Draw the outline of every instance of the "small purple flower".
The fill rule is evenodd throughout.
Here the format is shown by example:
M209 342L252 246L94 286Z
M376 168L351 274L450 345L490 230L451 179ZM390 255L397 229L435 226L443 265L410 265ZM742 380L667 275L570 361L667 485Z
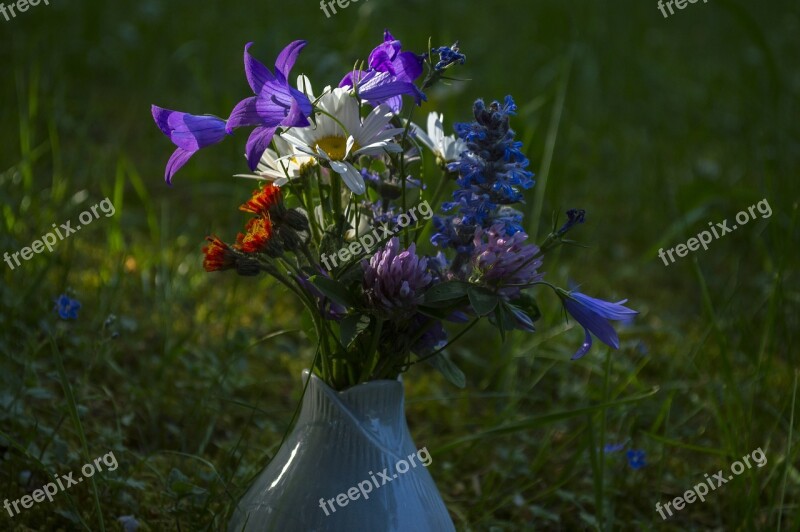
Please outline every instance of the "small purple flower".
M523 232L519 231L510 236L503 231L502 225L497 224L486 230L480 229L475 230L472 264L475 273L479 278L480 282L494 288L499 288L498 292L505 297L512 299L519 295L522 287L509 285L521 285L533 283L542 279L543 275L537 270L542 264L541 258L536 258L539 254L539 247L533 244L523 244L528 235Z
M638 449L632 449L626 452L626 456L629 465L633 470L638 470L646 466L646 454L644 450Z
M447 341L447 333L443 326L442 322L437 320L430 326L428 322L432 319L421 314L417 314L412 322L414 328L411 332L412 335L416 334L422 327L428 327L412 347L412 351L420 357L428 355L445 345Z
M227 124L227 132L231 132L236 128L248 126L256 126L248 140L246 150L250 170L255 170L264 152L269 145L278 127L306 127L310 125L308 118L312 112L312 105L307 96L289 85L288 78L291 70L300 52L306 45L306 41L297 40L285 47L276 60L274 74L260 62L248 54L253 42L246 44L244 55L245 71L248 82L255 95L239 102L232 111Z
M614 303L590 297L578 292L567 292L562 289L557 289L557 293L561 298L563 304L567 311L585 330L585 339L583 344L573 356L573 360L580 358L588 352L592 345L592 333L604 343L615 349L619 349L619 339L617 333L608 321L613 320L617 321L628 319L639 313L622 305L627 299Z
M423 290L429 286L432 280L432 276L428 270L427 265L428 259L419 257L416 253L415 244L411 244L407 250L401 250L398 237L393 237L385 246L374 254L369 260L363 260L362 265L364 272L363 288L368 301L372 307L393 316L406 316L416 308L416 300Z
M403 52L401 42L393 37L389 30L384 31L384 42L375 48L371 53L368 59L368 70L355 70L347 74L340 83L338 87L356 87L358 96L375 106L386 102L396 114L402 108L402 94L412 95L418 105L427 98L414 82L422 74L423 57L408 51Z
M78 312L81 307L81 303L76 300L69 298L66 294L62 294L57 298L54 310L56 310L60 317L65 320L78 318Z
M166 165L165 176L166 183L171 185L172 177L180 168L184 166L191 156L202 148L221 142L226 137L226 122L218 117L207 115L200 116L166 109L153 105L151 109L153 118L160 129L177 147Z

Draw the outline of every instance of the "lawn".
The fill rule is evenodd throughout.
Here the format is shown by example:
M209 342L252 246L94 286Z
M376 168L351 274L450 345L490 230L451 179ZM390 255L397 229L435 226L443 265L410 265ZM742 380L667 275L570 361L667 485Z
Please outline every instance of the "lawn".
M124 530L196 530L224 530L231 507L278 448L302 392L301 371L312 363L314 344L301 323L302 307L273 280L204 272L200 249L209 233L235 235L242 219L236 208L251 192L253 183L232 176L246 171L243 134L192 159L168 187L162 176L172 147L153 123L149 105L223 115L250 92L243 74L242 51L247 41L265 62L293 39L310 40L293 72L309 74L317 89L335 83L380 41L385 27L415 52L458 41L468 60L451 83L434 87L413 119L421 124L433 109L444 112L447 126L471 119L472 101L513 95L520 108L512 123L538 181L526 195L527 232L540 243L567 208L586 209L586 222L569 235L581 245L560 247L542 266L549 281L614 301L625 299L641 315L620 327L620 350L599 343L582 360L569 360L584 338L581 327L565 317L557 298L537 293L543 314L535 334L515 333L502 340L492 327L476 327L447 353L466 373L466 388L458 389L424 364L404 375L408 423L417 445L430 450L432 474L459 531L578 530L797 530L800 525L800 352L800 236L798 229L800 139L800 8L796 2L747 3L740 0L697 1L665 19L655 2L566 0L479 2L362 0L327 17L316 2L219 3L89 0L41 3L0 22L0 190L2 251L11 255L84 213L81 230L58 240L51 250L4 261L0 311L0 500L14 501L102 456L103 472L17 514L0 508L2 530ZM748 456L750 466L693 503L662 518L657 509ZM75 319L64 319L53 309L61 293L81 303ZM689 239L714 230L703 250Z

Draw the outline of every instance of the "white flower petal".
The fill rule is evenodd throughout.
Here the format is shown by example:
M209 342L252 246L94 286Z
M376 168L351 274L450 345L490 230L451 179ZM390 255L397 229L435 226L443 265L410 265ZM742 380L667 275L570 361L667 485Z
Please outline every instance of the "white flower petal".
M411 128L417 139L429 149L435 153L436 149L431 139L420 127L412 123Z
M331 166L335 172L339 174L346 185L354 193L361 196L366 190L366 186L362 175L357 171L353 165L347 162L331 161Z
M324 159L329 161L331 158L324 149L323 149L318 145L315 146L316 150L319 155L320 156Z
M313 94L313 91L311 83L309 79L306 75L302 74L297 76L297 86L298 90L306 95L312 103L316 99Z

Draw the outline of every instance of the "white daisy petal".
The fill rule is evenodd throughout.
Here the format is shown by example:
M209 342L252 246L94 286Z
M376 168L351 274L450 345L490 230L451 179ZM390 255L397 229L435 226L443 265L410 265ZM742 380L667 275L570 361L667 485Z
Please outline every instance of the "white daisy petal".
M318 154L324 159L330 161L331 157L327 154L327 152L318 145L315 148Z
M432 151L436 150L435 146L432 141L430 137L417 125L412 123L410 127L418 140L429 149Z
M313 94L313 90L309 78L302 74L297 76L297 86L298 90L306 95L312 103L316 99Z
M347 187L357 195L361 195L367 190L362 175L357 171L353 165L347 162L331 161L331 166L336 173L340 175Z

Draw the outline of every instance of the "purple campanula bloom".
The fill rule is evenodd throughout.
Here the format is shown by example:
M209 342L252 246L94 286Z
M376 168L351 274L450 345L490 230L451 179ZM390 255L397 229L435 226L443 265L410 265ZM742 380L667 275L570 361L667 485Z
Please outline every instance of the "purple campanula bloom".
M416 253L415 244L411 244L407 250L401 250L398 237L393 237L385 246L374 254L369 260L361 261L364 272L363 286L367 299L372 307L393 316L403 316L408 314L416 308L416 300L423 290L431 284L432 276L427 267L428 258L421 258Z
M519 295L522 287L509 285L521 285L533 283L542 279L543 275L537 270L542 264L541 258L536 258L539 254L539 247L533 244L523 244L528 235L520 231L508 236L500 223L485 230L477 228L474 238L474 248L472 256L472 265L474 270L479 276L480 282L494 288L498 288L498 293L512 299Z
M608 320L620 321L628 319L639 313L622 305L627 299L614 303L594 298L578 292L567 292L562 289L557 289L557 293L561 298L563 304L567 311L585 330L585 341L572 358L574 360L583 356L588 352L592 345L592 333L604 343L615 349L619 349L619 339L616 332Z
M356 87L356 91L359 97L375 106L386 102L396 114L402 108L402 95L406 94L412 96L418 105L427 98L416 85L415 80L422 74L423 57L408 51L403 52L401 42L393 37L389 31L385 30L383 43L373 49L368 59L368 70L355 70L347 74L340 83L338 87Z
M177 147L166 165L165 176L166 183L171 185L172 178L179 169L186 164L190 157L200 149L220 142L226 137L226 124L224 120L214 116L206 115L200 116L166 109L153 105L151 109L153 118L160 129Z
M246 78L255 95L239 102L232 111L227 124L227 131L231 132L237 127L255 126L248 140L246 150L250 170L255 170L264 152L269 145L278 127L306 127L310 125L308 118L312 112L312 105L307 96L289 85L288 76L300 52L306 46L306 41L297 40L285 47L276 60L274 74L265 66L249 54L249 49L253 43L248 43L245 47L244 58Z

